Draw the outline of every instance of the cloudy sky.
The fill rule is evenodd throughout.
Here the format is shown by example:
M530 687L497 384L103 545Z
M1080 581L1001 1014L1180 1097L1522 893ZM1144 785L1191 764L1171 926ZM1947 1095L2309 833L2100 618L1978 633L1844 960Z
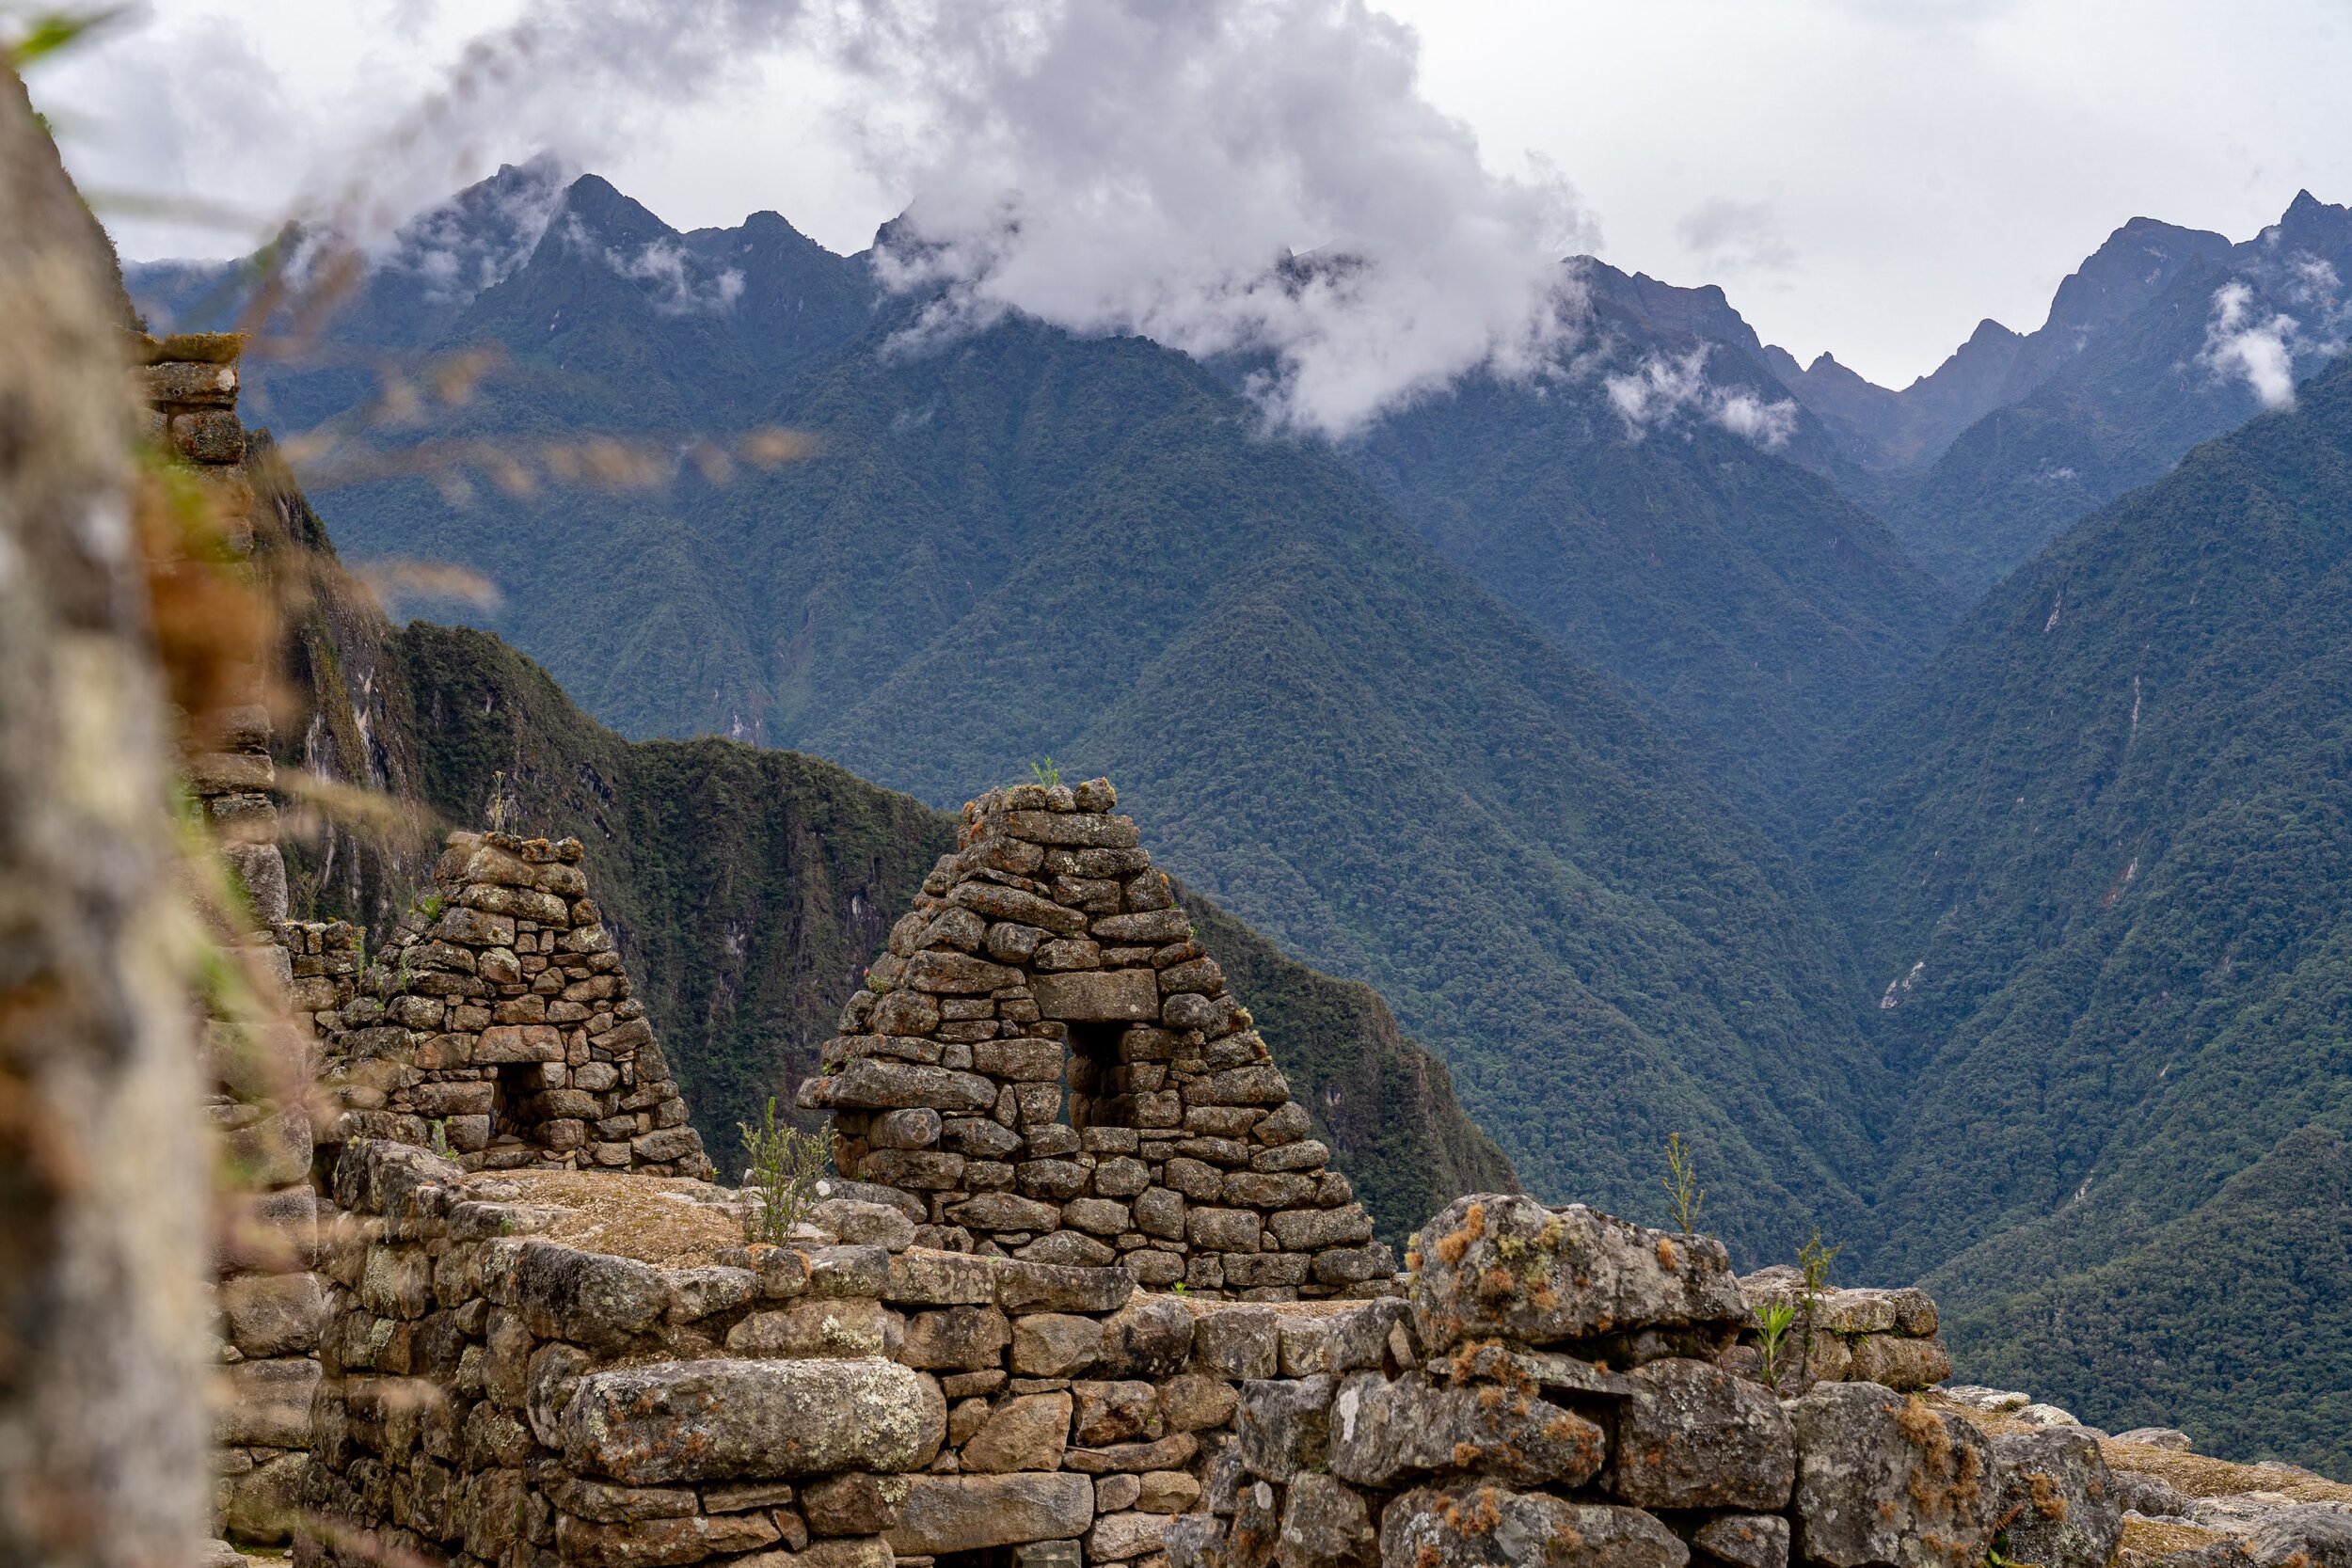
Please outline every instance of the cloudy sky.
M2305 186L2326 201L2352 200L2352 150L2341 106L2352 10L2343 0L2185 4L2162 0L154 0L144 14L32 80L130 256L232 253L278 214L334 209L364 229L544 146L603 174L679 228L728 223L771 207L832 247L855 250L911 199L929 209L971 309L1026 309L1080 325L1130 325L1193 349L1260 337L1299 358L1299 391L1327 421L1471 361L1540 356L1550 327L1531 299L1534 258L1578 248L1678 283L1719 282L1764 336L1807 359L1822 350L1892 386L1928 371L1987 314L2024 330L2039 324L2057 281L2118 223L2140 214L2247 237ZM1348 303L1389 325L1377 344L1344 339L1322 301L1271 297L1247 280L1261 252L1327 245L1394 261ZM209 202L248 217L246 230L143 217L159 198Z

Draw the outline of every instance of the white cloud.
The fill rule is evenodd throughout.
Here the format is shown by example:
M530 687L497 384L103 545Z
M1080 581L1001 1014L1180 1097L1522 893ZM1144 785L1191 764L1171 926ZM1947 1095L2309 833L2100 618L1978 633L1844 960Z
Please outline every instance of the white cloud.
M1675 226L1676 237L1690 250L1709 281L1718 273L1732 275L1775 274L1789 271L1798 261L1770 203L1741 202L1720 197L1704 201L1685 214Z
M622 277L645 285L645 296L657 313L668 315L718 314L730 310L746 287L742 271L733 268L713 270L696 263L676 242L660 239L649 242L633 254L597 245L576 217L569 219L562 234L566 244L596 256Z
M2201 359L2217 376L2241 375L2265 409L2293 409L2296 405L2293 341L2299 324L2293 317L2278 312L2259 321L2253 287L2243 280L2233 280L2215 292Z
M1651 429L1664 427L1685 413L1694 414L1768 451L1778 451L1796 433L1798 406L1790 400L1766 402L1748 389L1714 385L1704 373L1711 345L1700 345L1679 356L1645 355L1633 371L1604 375L1602 386L1609 402L1627 425L1629 436L1636 440Z
M1541 167L1515 180L1488 173L1468 129L1432 109L1417 91L1414 35L1354 0L1207 0L1188 6L1034 1L985 8L946 2L868 11L856 59L898 115L920 103L920 130L872 143L918 194L882 275L895 288L936 291L918 329L926 338L1019 310L1082 332L1136 332L1198 356L1263 355L1271 365L1256 388L1277 423L1338 435L1476 366L1513 379L1539 373L1573 336L1581 300L1556 262L1587 229L1565 182Z

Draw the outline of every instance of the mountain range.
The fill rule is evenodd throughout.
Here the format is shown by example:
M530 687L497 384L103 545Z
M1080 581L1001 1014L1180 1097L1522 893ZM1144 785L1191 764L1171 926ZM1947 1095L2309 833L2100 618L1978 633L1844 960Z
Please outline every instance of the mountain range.
M335 433L318 467L395 476L319 495L335 543L352 556L454 562L496 585L498 605L459 611L514 644L419 623L388 637L424 706L403 727L437 810L468 817L504 767L612 844L656 843L637 926L745 950L818 864L729 832L723 855L771 890L715 927L677 890L698 824L775 821L773 802L882 785L943 808L1043 760L1113 776L1160 857L1258 941L1382 993L1356 992L1326 1059L1381 1059L1380 1084L1422 1082L1404 1036L1426 1042L1501 1154L1419 1090L1353 1124L1357 1148L1393 1124L1397 1168L1516 1172L1536 1193L1661 1218L1660 1144L1686 1132L1708 1167L1707 1220L1746 1262L1786 1258L1818 1227L1870 1279L1927 1279L1946 1301L1964 1374L2019 1376L2110 1426L2181 1416L2201 1439L2351 1473L2352 1330L2340 1317L2344 1011L2336 984L2332 637L2350 624L2328 588L2352 488L2339 469L2338 277L2352 216L2305 197L2252 242L2135 218L2067 279L2034 333L1986 324L1937 372L1898 393L1763 343L1724 296L1576 259L1561 274L1583 326L1572 370L1521 383L1475 374L1337 443L1270 434L1237 367L1014 317L912 353L899 334L923 305L764 213L733 229L677 233L601 180L515 166L413 223L318 329L308 355L251 368L248 401L284 430ZM780 1082L820 1022L791 999L857 961L854 926L810 969L797 948L745 959L709 1029L668 1022L724 1117ZM127 268L149 314L205 325L236 309L239 276L216 265ZM862 805L829 844L897 836L872 864L919 866L927 818ZM566 485L551 454L616 440L637 454L625 484ZM771 428L797 432L802 460L763 467L715 455ZM2238 1299L2306 1304L2287 1341L2230 1307ZM2319 1393L2310 1422L2249 1395L2292 1383ZM2182 1265L2245 1281L2219 1295L2165 1289Z

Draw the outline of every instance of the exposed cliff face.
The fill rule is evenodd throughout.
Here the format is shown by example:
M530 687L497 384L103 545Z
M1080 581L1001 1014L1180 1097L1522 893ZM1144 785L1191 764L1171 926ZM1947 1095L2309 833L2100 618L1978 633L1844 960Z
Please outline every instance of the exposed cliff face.
M382 937L430 868L437 824L480 824L500 771L526 833L581 838L597 900L682 1086L695 1124L723 1171L739 1148L737 1127L817 1069L817 1047L936 857L954 848L955 819L817 758L717 739L629 742L583 715L542 669L491 635L418 622L396 629L342 576L315 516L289 484L275 493L273 539L301 593L289 642L283 766L380 790L418 808L418 820L330 824L287 848L296 908L361 921ZM1399 1239L1413 1221L1466 1190L1516 1188L1511 1164L1457 1105L1444 1066L1403 1034L1376 992L1293 962L1263 936L1192 892L1184 903L1252 1001L1268 1040L1323 1137L1356 1177L1383 1238Z

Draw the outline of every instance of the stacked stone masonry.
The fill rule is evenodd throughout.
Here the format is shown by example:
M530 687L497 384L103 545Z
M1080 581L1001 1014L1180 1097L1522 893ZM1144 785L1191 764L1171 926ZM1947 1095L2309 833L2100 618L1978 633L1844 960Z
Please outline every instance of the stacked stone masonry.
M593 1168L707 1179L714 1173L652 1029L587 886L580 842L460 832L449 834L429 892L421 896L327 1028L324 1077L344 1109L332 1141L367 1136L444 1148L466 1169Z
M1788 1338L1792 1351L1787 1361L1801 1356L1811 1380L1871 1382L1904 1391L1934 1386L1951 1374L1951 1360L1937 1338L1939 1314L1931 1297L1916 1289L1828 1288L1808 1295L1800 1270L1778 1264L1741 1277L1738 1284L1752 1314L1779 1306L1793 1313ZM1755 1327L1750 1325L1737 1353L1744 1370L1761 1368L1761 1357Z
M837 1197L818 1206L804 1245L718 1248L711 1262L666 1268L559 1243L524 1179L460 1169L421 1148L361 1139L342 1150L334 1193L346 1215L329 1248L330 1300L304 1503L318 1525L296 1544L298 1562L373 1563L390 1552L459 1568L723 1563L768 1568L1075 1568L1084 1561L1167 1568L1459 1568L1477 1563L1683 1568L1695 1558L1728 1568L1977 1568L2003 1522L2006 1492L2057 1501L2106 1485L2095 1448L2011 1479L1975 1427L1874 1383L1820 1382L1788 1399L1731 1369L1747 1310L1720 1244L1508 1196L1465 1198L1436 1219L1406 1298L1285 1303L1196 1299L1139 1291L1134 1271L927 1249L896 1206ZM2090 1536L2049 1568L2101 1568L2113 1533L2086 1504ZM741 1198L709 1188L705 1202L731 1210Z
M965 808L961 851L939 862L821 1050L822 1072L800 1086L800 1107L832 1112L843 1173L891 1192L917 1216L924 1246L1049 1263L1131 1268L1145 1285L1256 1300L1374 1296L1393 1291L1394 1259L1320 1141L1259 1034L1149 857L1106 779L1068 786L1029 784L991 791Z
M213 1089L209 1115L223 1142L224 1193L217 1245L215 1342L220 1370L214 1402L216 1528L250 1541L283 1541L308 1463L310 1396L318 1382L317 1346L324 1295L316 1274L317 1202L310 1182L312 1153L307 1030L287 1037L226 1006L219 993L201 1031ZM349 995L358 966L353 928L291 922L270 745L273 729L257 671L218 709L185 716L184 782L212 832L219 859L246 908L218 935L237 969L292 1000L298 1023ZM251 553L254 495L244 467L245 434L235 411L242 337L229 333L153 338L138 334L131 341L135 380L147 408L147 436L198 493L215 535L235 558Z

